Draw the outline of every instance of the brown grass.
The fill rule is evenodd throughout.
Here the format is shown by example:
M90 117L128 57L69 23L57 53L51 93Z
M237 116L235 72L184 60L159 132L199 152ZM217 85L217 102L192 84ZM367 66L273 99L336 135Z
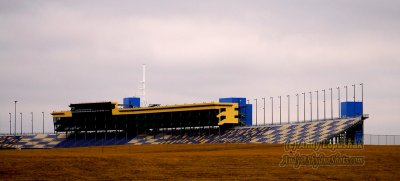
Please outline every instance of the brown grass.
M354 180L381 180L400 180L400 146L367 146L362 150L347 150L335 151L352 156L365 156L365 166L328 166L316 168L306 167L295 168L291 167L278 167L284 152L283 145L255 144L206 144L204 145L151 145L133 146L135 145L80 148L40 150L0 150L0 180L52 180L56 179L67 180L85 179L90 180L114 180L119 179L128 180L169 179L178 180L241 179L249 180L256 179L280 179L335 180L339 179ZM328 154L334 152L323 150Z

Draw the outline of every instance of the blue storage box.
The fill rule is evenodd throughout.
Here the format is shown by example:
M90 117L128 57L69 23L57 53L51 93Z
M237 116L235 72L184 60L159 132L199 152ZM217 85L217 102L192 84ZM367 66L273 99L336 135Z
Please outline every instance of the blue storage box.
M123 101L123 107L126 108L133 108L140 107L140 98L136 97L126 97L128 98L124 98Z
M363 114L363 103L361 102L341 102L341 116L342 118L347 117L353 117L362 116Z

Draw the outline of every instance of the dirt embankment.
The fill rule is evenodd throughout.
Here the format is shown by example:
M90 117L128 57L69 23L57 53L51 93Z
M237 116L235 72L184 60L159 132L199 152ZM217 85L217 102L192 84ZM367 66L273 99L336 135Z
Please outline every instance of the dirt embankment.
M120 146L38 150L0 150L0 180L38 179L43 180L65 179L70 180L81 179L95 180L114 179L171 179L178 180L197 179L201 180L218 179L302 179L312 179L316 180L329 179L335 180L340 179L368 179L400 180L400 146L367 146L363 149L359 150L348 149L344 150L321 150L317 152L310 150L305 150L285 152L283 145L255 144L208 144L204 145L146 145L136 146L132 145ZM318 153L328 156L336 154L350 156L361 156L365 162L362 166L321 166L315 168L300 165L298 169L288 164L284 167L278 166L282 161L283 155L296 155L296 153L307 155Z

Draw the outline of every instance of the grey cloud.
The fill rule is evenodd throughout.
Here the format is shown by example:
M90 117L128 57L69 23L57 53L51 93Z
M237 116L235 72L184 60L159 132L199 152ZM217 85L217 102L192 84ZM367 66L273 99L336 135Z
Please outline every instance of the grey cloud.
M0 86L0 133L8 129L8 113L13 111L13 100L20 99L19 110L25 113L46 111L48 120L46 129L50 130L52 126L48 113L53 110L67 109L67 105L72 102L112 100L121 101L122 97L134 95L141 77L141 63L148 64L148 98L151 102L166 104L211 101L227 96L245 96L249 99L298 93L362 82L366 85L367 110L371 115L366 128L366 133L399 134L399 124L393 124L398 112L379 107L383 105L395 108L400 99L396 91L400 86L397 80L400 72L399 49L400 45L398 1L254 1L250 3L245 1L147 1L60 1L56 2L42 1L28 2L0 1Z

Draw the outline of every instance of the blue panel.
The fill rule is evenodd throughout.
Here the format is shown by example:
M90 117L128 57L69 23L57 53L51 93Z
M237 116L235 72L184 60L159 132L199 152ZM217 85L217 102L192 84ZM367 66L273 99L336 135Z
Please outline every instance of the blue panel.
M230 98L221 98L220 97L219 102L224 103L238 103L239 107L239 116L240 122L244 123L247 125L252 125L252 105L250 104L246 104L246 98L228 97Z
M363 103L361 102L341 102L341 116L342 118L347 117L355 117L363 115Z
M252 125L252 104L246 104L245 120L245 124L248 125Z
M126 97L128 98L124 98L123 101L123 107L125 108L129 108L140 107L140 98L136 97Z
M363 144L363 131L356 131L355 134L355 143L358 144Z

